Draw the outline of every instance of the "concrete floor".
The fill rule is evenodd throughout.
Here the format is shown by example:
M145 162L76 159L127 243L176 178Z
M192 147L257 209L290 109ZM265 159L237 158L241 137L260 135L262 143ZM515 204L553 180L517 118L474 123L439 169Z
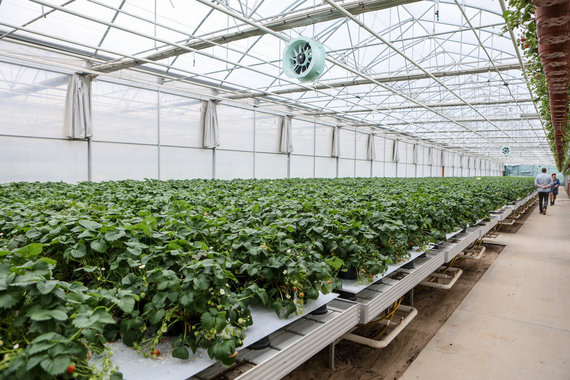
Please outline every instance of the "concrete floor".
M537 207L516 234L502 234L498 239L507 246L451 316L402 376L403 380L488 379L531 379L570 380L570 198L561 190L556 205L548 207L547 216L540 215Z

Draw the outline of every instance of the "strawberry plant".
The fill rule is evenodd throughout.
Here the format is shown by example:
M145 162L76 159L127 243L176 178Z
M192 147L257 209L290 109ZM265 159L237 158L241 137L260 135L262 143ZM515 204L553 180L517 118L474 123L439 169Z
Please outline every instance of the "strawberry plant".
M27 378L122 377L110 361L105 343L119 339L152 359L161 356L155 345L173 335L173 356L184 360L199 347L224 364L232 364L252 321L249 306L261 304L272 309L281 317L301 312L305 303L340 286L339 274L350 269L356 272L360 281L370 281L371 277L386 270L388 264L407 259L409 246L422 246L441 240L446 234L489 216L489 212L533 192L533 179L508 177L504 178L341 179L140 181L68 184L60 183L15 183L0 185L0 369L3 377ZM95 353L104 360L96 367L90 357Z

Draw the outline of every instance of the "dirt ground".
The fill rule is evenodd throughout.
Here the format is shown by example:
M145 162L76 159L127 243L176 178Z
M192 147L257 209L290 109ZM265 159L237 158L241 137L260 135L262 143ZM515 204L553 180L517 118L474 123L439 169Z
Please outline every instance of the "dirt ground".
M454 286L448 290L442 290L421 286L417 286L414 291L414 307L418 310L418 314L414 319L394 340L387 348L377 350L348 341L344 340L336 345L335 360L335 371L329 370L328 355L328 348L324 349L284 378L288 380L320 380L324 379L339 380L343 379L360 380L387 380L398 379L445 322L501 252L504 246L492 244L487 244L483 257L479 260L458 259L454 266L462 269L463 273ZM534 209L532 206L514 225L501 233L514 233ZM407 298L403 304L410 304Z

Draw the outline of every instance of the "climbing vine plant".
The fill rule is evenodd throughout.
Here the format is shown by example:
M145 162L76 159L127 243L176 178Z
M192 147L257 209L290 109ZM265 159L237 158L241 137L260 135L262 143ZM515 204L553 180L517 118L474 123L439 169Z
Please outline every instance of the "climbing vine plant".
M538 104L541 118L545 121L545 127L547 134L547 139L552 152L558 165L558 170L562 171L570 166L570 158L568 155L568 147L570 139L570 120L567 120L566 133L564 137L563 155L564 154L563 162L561 168L557 160L553 126L551 117L548 87L543 65L540 58L538 46L537 28L535 20L535 8L531 0L508 0L509 8L503 15L506 22L505 33L509 30L518 31L519 35L517 42L523 52L526 59L525 68L529 77L529 81L533 94L535 95L534 102ZM570 111L566 117L570 117Z

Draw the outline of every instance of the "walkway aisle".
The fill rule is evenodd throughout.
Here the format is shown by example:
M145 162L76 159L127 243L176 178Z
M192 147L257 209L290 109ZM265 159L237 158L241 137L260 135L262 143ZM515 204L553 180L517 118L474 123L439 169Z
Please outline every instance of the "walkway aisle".
M502 234L500 238L506 246L500 255L400 379L408 380L483 379L519 380L526 379L570 380L570 199L562 190L556 204L549 207L546 216L539 214L537 207L516 234Z

